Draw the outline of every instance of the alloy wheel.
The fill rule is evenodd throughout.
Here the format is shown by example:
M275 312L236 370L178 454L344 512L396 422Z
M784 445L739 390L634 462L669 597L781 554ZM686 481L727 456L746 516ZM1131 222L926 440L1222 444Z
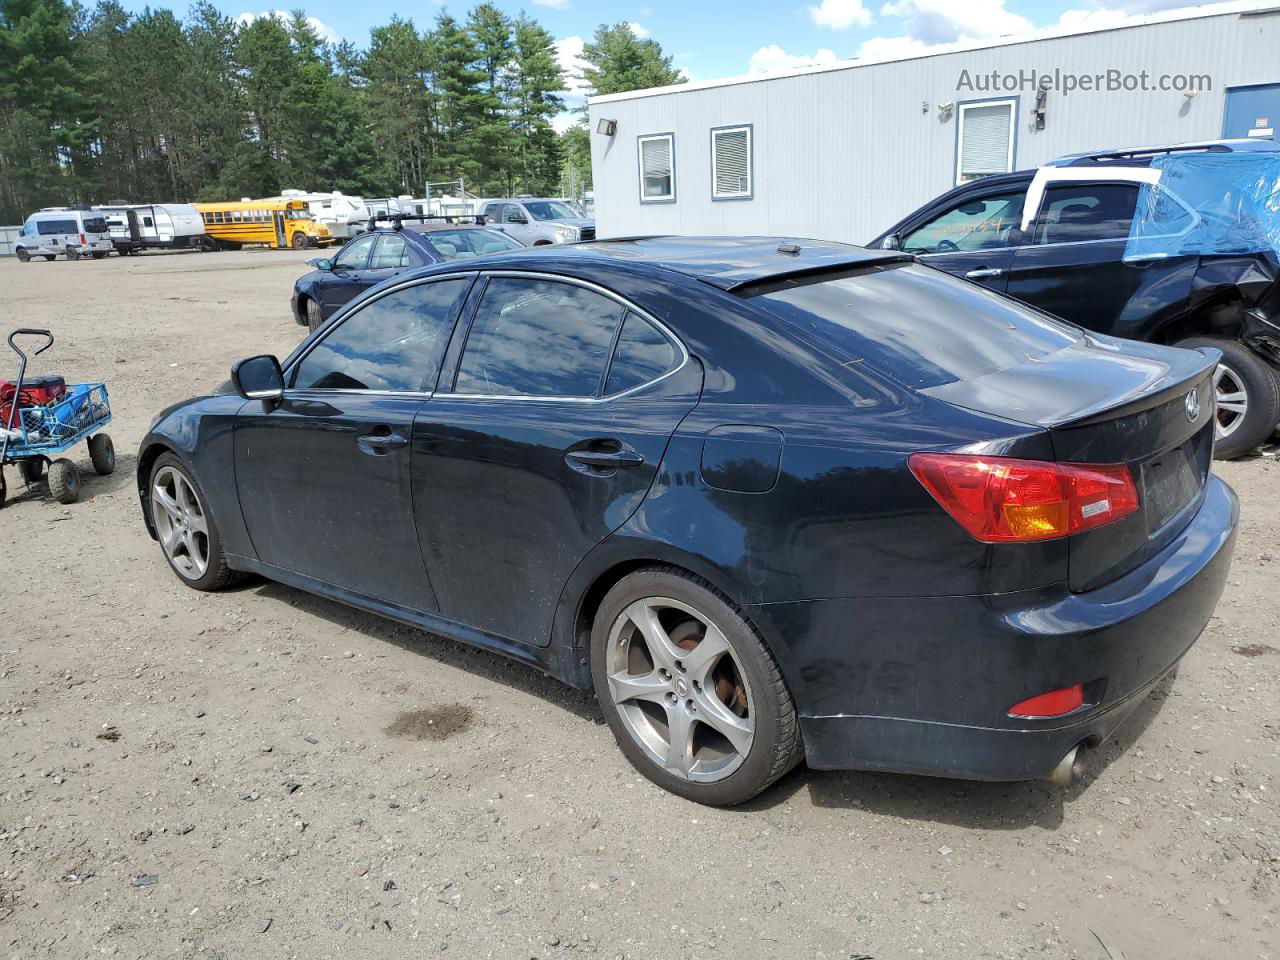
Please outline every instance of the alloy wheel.
M652 762L673 775L692 782L712 783L729 777L742 765L751 749L755 734L752 692L735 650L709 617L690 606L670 598L652 597L630 603L610 627L606 667L609 693L628 734Z
M1233 434L1245 419L1248 407L1248 398L1246 388L1240 375L1231 367L1224 363L1219 363L1214 374L1214 387L1216 416L1215 427L1215 439L1221 440Z
M209 542L207 517L190 480L174 467L165 466L155 474L151 491L152 513L162 547L174 568L184 577L191 580L198 580L206 573L209 563Z

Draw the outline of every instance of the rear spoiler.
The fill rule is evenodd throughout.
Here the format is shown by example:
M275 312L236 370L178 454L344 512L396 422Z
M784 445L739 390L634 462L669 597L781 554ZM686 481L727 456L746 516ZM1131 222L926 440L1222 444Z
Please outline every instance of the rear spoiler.
M698 279L742 298L749 298L789 287L860 274L894 264L915 262L917 258L913 255L895 251L887 251L859 259L835 263L825 263L781 271L764 276L738 280L724 277L705 276Z

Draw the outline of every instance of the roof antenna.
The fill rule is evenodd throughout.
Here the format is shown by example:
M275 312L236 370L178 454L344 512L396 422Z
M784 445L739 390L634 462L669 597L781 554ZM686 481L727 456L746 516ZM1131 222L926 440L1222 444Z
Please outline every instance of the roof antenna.
M790 255L797 255L800 253L801 249L799 245L794 243L781 243L777 248L778 253Z

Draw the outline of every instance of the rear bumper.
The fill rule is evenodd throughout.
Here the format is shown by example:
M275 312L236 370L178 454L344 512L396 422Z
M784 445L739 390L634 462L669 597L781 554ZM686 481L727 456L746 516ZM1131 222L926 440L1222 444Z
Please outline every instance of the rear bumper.
M801 720L808 764L819 769L867 769L986 780L1034 779L1046 775L1075 744L1100 741L1113 731L1159 679L1175 667L1206 625L1223 589L1232 556L1238 517L1237 497L1225 483L1211 475L1201 509L1177 537L1141 567L1096 590L1072 595L1063 586L1001 596L824 600L759 608L779 635L801 639L789 652L802 658ZM1029 697L1078 683L1086 684L1086 706L1064 717L1044 720L1010 719L1007 708Z

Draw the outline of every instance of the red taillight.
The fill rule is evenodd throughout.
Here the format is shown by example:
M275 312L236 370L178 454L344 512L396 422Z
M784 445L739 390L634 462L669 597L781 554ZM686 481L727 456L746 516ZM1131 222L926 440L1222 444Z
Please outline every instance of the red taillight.
M1127 465L1086 465L955 454L917 454L909 457L911 471L939 503L971 536L982 542L1024 542L1057 539L1111 523L1137 510L1139 497Z
M1020 702L1009 708L1008 715L1012 717L1039 718L1048 718L1062 716L1079 708L1084 702L1084 689L1082 683L1043 694Z
M80 239L80 243L83 247L87 245L86 235L83 233L79 234Z

